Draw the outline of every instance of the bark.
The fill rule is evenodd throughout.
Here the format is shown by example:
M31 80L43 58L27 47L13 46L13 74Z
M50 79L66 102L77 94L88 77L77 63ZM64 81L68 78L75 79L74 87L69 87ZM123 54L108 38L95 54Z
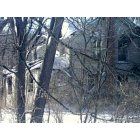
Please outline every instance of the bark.
M49 85L51 77L51 73L52 73L53 66L56 50L56 46L58 45L58 41L55 40L59 40L61 31L64 18L60 17L56 18L55 17L55 21L54 26L52 32L52 33L54 37L51 37L51 40L49 45L47 49L46 50L41 72L39 79L39 86L37 90L37 93L35 99L34 108L32 112L31 123L42 123L42 122L44 111L45 106L46 102L46 94L45 94L49 89Z
M115 67L115 49L116 45L115 36L115 18L113 17L109 17L107 20L108 24L108 28L107 31L108 29L107 33L108 31L107 39L107 43L108 55L108 59L107 60L109 64L113 67Z
M115 59L116 55L115 51L116 47L116 39L115 24L115 19L114 17L110 17L108 18L107 19L107 23L108 27L107 30L107 62L108 66L107 67L107 90L108 94L107 92L108 95L107 95L109 98L114 96L115 88L115 74L116 76L115 71Z
M11 72L16 74L16 103L17 109L16 107L17 118L17 122L22 123L26 122L25 121L25 72L26 64L25 66L26 56L26 52L27 46L30 47L28 46L32 44L35 46L37 43L39 39L42 34L42 26L38 26L34 34L33 33L31 29L32 29L33 22L30 22L29 21L27 17L10 17L0 22L0 33L6 25L7 24L9 24L13 36L14 46L15 44L14 49L18 49L17 50L18 57L16 62L17 66L17 73L14 72L8 68L3 65L3 67ZM41 17L40 16L39 20L43 25L43 19L45 19ZM35 18L30 18L31 21L34 19L35 20L37 19ZM27 27L28 24L28 29Z
M17 122L20 123L25 123L25 61L24 63L26 56L26 48L24 47L22 47L21 51L19 53L18 63L17 74Z
M26 42L25 29L27 24L26 22L25 24L26 18L23 22L21 17L17 17L16 19L15 17L17 32L18 45L18 59L17 72L16 76L17 80L17 85L16 83L17 89L16 87L17 91L17 122L20 123L25 123L25 69L26 53Z
M17 75L16 73L17 80L16 84L17 88L17 121L19 123L24 123L26 122L25 115L25 102L26 104L25 97L25 80L26 66L25 62L26 63L27 46L31 45L32 42L34 45L38 42L39 38L38 35L41 35L42 26L38 26L34 34L32 34L31 39L29 35L31 31L29 27L28 32L27 30L27 25L31 24L29 22L28 24L28 19L27 17L21 18L23 17L16 17L15 20L15 26L14 23L14 19L13 22L13 30L16 25L17 32L15 31L14 31L16 35L16 39L18 44L18 58L17 71ZM40 22L43 22L43 18L40 17Z

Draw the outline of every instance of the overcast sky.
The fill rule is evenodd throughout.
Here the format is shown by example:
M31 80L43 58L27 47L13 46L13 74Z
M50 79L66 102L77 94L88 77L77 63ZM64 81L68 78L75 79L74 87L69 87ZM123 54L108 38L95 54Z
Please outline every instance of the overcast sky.
M66 22L64 22L63 25L62 29L62 33L63 37L67 37L68 36L73 32L69 26L70 25Z

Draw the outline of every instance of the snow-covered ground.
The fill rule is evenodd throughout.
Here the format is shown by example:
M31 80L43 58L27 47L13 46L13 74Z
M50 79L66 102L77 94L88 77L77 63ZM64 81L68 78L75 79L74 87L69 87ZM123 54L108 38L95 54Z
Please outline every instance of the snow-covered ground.
M80 115L74 115L68 112L63 112L59 113L51 112L50 118L49 119L49 123L60 123L58 122L65 123L78 123L82 122L80 120ZM3 123L16 123L16 116L15 112L7 109L8 110L4 109L6 110L1 110L1 118L0 122ZM105 120L110 120L112 116L108 114L101 114L96 117L100 118L101 119L97 119L98 124L100 122L106 122L103 120L107 119ZM44 123L47 123L48 119L48 114L46 111L44 114L43 120L44 118ZM26 123L30 123L30 120L31 116L28 112L26 115ZM93 122L93 117L92 120L89 122ZM89 121L92 118L88 118ZM86 115L83 115L83 119L85 116Z
M58 112L50 111L50 117L48 112L45 112L43 117L44 123L48 123L48 115L49 117L49 123L81 123L80 115L74 115L68 112ZM133 115L125 116L121 117L121 116L116 119L118 120L115 120L115 116L111 112L109 113L105 112L103 113L99 113L97 116L96 123L106 123L123 122L138 122L136 123L140 122L140 115ZM16 115L14 111L7 109L2 109L0 115L0 123L14 123L18 122L16 120ZM94 122L94 118L89 115L88 116L86 123L92 123ZM26 123L30 123L31 114L29 113L27 113L26 116ZM86 116L84 115L82 115L82 117L83 123Z
M16 122L16 116L14 112L10 110L6 109L7 110L2 109L1 112L0 122L3 123L12 123Z

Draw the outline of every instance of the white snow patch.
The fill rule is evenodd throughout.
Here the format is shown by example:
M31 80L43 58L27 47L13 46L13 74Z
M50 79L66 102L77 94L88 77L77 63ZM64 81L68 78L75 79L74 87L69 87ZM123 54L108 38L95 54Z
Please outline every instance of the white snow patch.
M54 69L63 69L68 67L69 65L69 60L64 57L55 57L53 68Z
M63 112L57 113L57 114L52 111L51 110L50 120L49 118L49 123L58 123L59 121L58 122L59 118L61 121L59 122L64 123L80 123L80 115L74 115L68 112ZM8 110L1 110L1 123L16 123L16 113L13 111L6 109ZM101 120L101 119L105 119L107 120L111 119L112 115L108 114L100 114L96 117L102 118L100 119L98 119L97 118L97 123L103 122L107 122L108 121ZM48 117L48 112L45 112L43 118L44 121L42 122L47 123ZM29 113L27 113L26 116L26 123L30 123L31 114ZM83 115L83 119L85 116L86 115ZM94 120L90 121L93 122L93 121Z
M58 56L61 54L57 53L54 61L53 68L54 69L61 69L59 70L64 69L69 67L69 59L63 56ZM43 61L40 61L35 64L33 65L35 66L31 66L31 70L39 68L41 68L42 64Z

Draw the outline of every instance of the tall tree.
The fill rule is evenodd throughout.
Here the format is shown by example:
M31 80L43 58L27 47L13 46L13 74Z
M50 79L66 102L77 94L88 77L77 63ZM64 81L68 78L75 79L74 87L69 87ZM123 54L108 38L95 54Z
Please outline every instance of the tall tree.
M34 46L38 39L37 37L41 34L41 26L36 27L36 29L33 33L32 29L33 23L33 19L31 18L23 17L25 18L19 17L14 17L16 18L11 18L10 21L11 27L13 32L12 32L14 36L18 54L17 68L16 79L16 86L17 92L16 90L17 99L16 97L17 103L17 122L20 123L25 123L26 119L25 118L25 79L26 65L26 61L27 49L32 43ZM42 22L44 18L39 18L40 22ZM31 22L28 21L32 20L31 21Z
M116 74L115 70L116 56L116 33L115 22L116 18L114 17L108 17L106 18L107 28L106 32L107 34L106 38L107 46L107 56L106 60L108 65L107 66L107 78L106 80L107 84L106 82L107 88L107 93L108 91L107 97L110 97L110 94L112 98L112 93L116 92L115 91L115 80L116 76L115 72ZM115 97L114 95L113 97Z
M16 19L15 17L17 32L18 46L19 44L18 51L18 57L17 78L17 121L23 123L25 122L25 67L26 55L26 51L27 47L26 46L27 36L25 34L27 23L27 18L25 18L22 22L22 18L21 17L17 17Z
M37 90L37 93L35 99L34 107L31 118L31 123L42 123L42 122L44 111L45 106L46 102L46 93L47 93L49 89L49 85L51 77L51 73L52 73L53 66L56 50L57 44L58 46L58 41L61 35L62 23L63 25L64 18L62 17L59 17L55 18L55 22L53 17L52 19L52 22L50 23L53 24L53 29L52 31L50 43L47 48L46 50L44 59L41 72L39 79L39 86ZM51 30L52 26L52 25L50 27Z

